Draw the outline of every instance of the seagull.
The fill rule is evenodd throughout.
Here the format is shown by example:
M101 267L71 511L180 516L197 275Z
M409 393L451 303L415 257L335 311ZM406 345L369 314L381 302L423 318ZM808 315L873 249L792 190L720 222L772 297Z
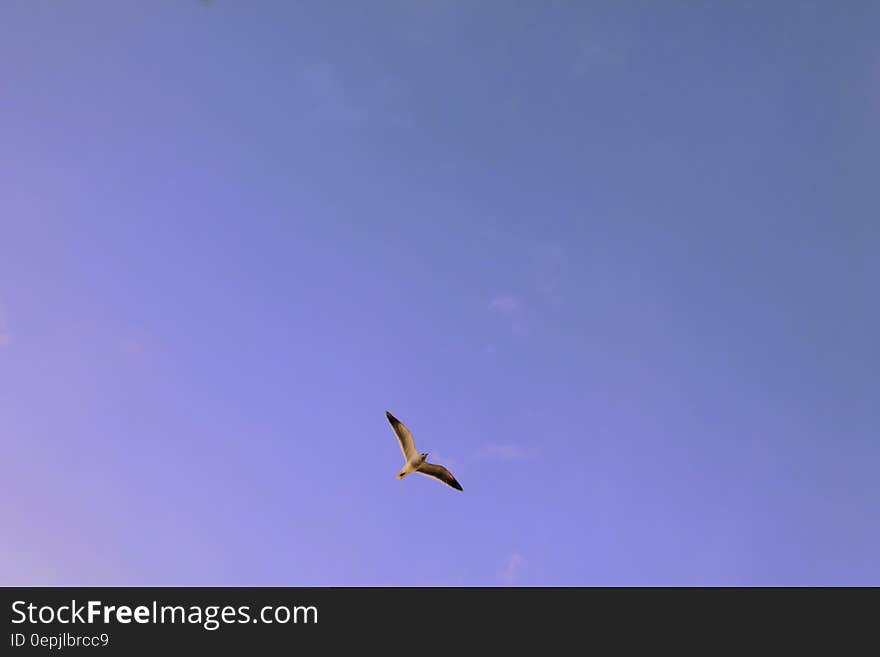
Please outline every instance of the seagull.
M386 410L386 415L397 437L406 462L404 468L396 474L397 479L401 480L411 473L415 472L434 478L455 489L463 491L462 487L448 469L441 465L429 463L427 461L428 453L417 453L412 434L406 426Z

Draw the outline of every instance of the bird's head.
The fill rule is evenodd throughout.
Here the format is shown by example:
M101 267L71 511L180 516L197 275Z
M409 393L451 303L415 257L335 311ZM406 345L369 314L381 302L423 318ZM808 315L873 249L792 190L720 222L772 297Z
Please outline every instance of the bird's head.
M427 459L428 455L428 453L426 452L424 452L420 454L420 458L423 462L424 461Z

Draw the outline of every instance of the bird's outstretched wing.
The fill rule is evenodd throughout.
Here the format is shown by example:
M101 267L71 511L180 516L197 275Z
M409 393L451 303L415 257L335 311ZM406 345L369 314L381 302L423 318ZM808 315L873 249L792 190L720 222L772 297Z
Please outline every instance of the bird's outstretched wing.
M426 462L423 462L415 472L434 478L455 489L462 491L464 490L449 470L443 466Z
M408 461L417 454L413 438L411 433L406 426L390 413L386 410L386 415L399 441L404 457Z

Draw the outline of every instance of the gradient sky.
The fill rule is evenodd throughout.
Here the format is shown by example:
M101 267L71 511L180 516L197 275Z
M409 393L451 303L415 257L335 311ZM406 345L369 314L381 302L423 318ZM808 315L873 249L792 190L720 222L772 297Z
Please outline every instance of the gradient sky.
M8 585L880 585L880 40L880 4L873 2L259 2L5 0L0 6L0 583ZM421 476L395 480L403 459L385 416L386 408L412 428L419 448L457 474L463 494Z

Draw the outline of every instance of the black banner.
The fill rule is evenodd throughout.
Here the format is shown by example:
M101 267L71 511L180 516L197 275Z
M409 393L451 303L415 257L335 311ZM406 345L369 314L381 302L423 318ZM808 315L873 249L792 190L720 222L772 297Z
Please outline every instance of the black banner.
M318 650L322 655L332 648L375 648L395 652L430 649L446 652L459 651L476 639L490 642L495 647L521 647L526 640L537 640L542 646L593 643L597 649L609 642L616 648L671 642L675 644L707 641L762 645L773 636L784 643L832 629L837 622L844 623L848 639L871 627L875 616L851 589L774 589L403 588L7 588L3 589L4 654L199 654L220 649L246 655L259 651Z

